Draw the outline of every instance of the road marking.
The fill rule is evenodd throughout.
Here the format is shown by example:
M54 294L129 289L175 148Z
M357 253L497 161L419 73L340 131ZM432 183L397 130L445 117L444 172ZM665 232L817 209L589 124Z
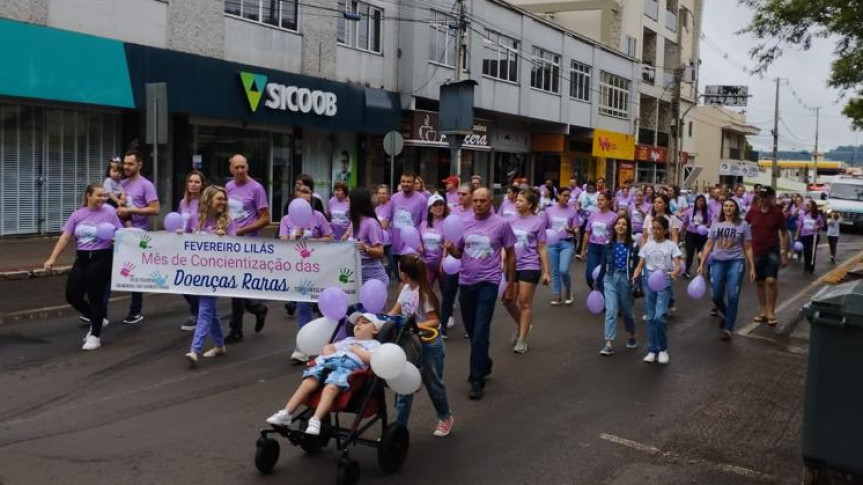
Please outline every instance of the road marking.
M776 481L776 478L770 475L747 468L735 465L713 462L705 459L688 457L671 452L663 451L656 447L640 443L613 435L603 433L598 436L601 439L645 453L653 456L657 456L672 462L680 464L692 464L705 466L724 473L737 475L749 478L759 479L767 481Z
M793 303L802 298L816 286L822 284L820 281L815 281L797 293L792 297L782 302L775 310L776 315L780 313ZM740 335L747 336L759 326L763 324L752 321L744 328L737 332Z

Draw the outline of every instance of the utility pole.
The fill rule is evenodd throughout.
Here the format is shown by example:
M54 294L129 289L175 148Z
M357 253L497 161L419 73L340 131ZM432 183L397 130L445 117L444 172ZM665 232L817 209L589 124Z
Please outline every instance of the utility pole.
M461 81L466 79L466 65L468 42L468 36L466 6L466 0L457 0L458 4L458 16L457 25L458 47L456 73L456 81ZM465 136L449 135L451 152L451 173L461 178L462 160L462 144Z
M679 139L682 132L681 127L680 111L682 84L682 77L684 68L681 66L674 67L673 78L673 90L671 103L672 117L671 158L671 171L670 182L674 185L679 185L679 174L680 170L679 163L679 155L682 145L682 140Z
M820 107L815 107L814 110L816 114L815 144L814 145L814 169L813 184L817 184L818 180L818 149L819 133Z
M780 78L778 77L774 79L776 84L775 91L774 125L772 132L773 138L773 152L771 168L771 187L775 190L777 186L778 154L778 133L779 111L779 100Z

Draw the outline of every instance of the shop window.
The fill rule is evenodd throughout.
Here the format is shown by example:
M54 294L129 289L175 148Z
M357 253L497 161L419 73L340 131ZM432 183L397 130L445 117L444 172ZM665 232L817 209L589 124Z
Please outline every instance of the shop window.
M339 11L352 15L355 19L358 15L359 20L350 20L345 14L338 17L337 39L340 44L362 50L377 53L381 53L381 27L383 15L383 11L366 3L353 0L338 0Z
M224 12L228 15L235 16L243 19L293 31L297 31L297 23L298 5L297 0L225 0Z
M429 61L450 67L455 67L456 63L457 53L456 30L451 28L451 24L455 25L456 19L449 15L432 10L430 26L431 30L430 41L430 52Z
M600 114L621 118L629 118L629 98L631 81L623 77L606 72L601 71L600 76L600 91L599 110Z
M487 31L486 36L483 40L484 44L484 55L482 71L483 75L502 80L517 83L518 81L518 49L519 45L518 41L492 31Z
M570 80L571 80L570 89L570 97L581 101L590 102L591 80L591 66L575 61L571 61Z
M533 50L531 76L531 87L544 91L557 94L560 92L560 55L545 50L534 46Z

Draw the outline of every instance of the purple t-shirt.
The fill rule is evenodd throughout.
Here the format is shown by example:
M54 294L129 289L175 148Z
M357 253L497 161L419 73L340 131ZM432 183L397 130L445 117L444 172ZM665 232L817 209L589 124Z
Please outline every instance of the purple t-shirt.
M393 253L400 256L402 250L399 229L410 226L415 228L419 227L427 211L427 200L424 195L413 191L409 197L402 192L397 192L392 198L390 202L388 216L391 223L391 227L396 230L392 231Z
M432 226L429 226L427 220L421 222L419 231L423 248L422 260L428 265L439 265L442 259L443 253L443 221L434 220Z
M335 196L328 201L327 208L330 215L330 222L333 231L333 235L336 240L340 240L347 230L351 223L349 217L349 212L350 204L347 198L341 201L339 201Z
M445 193L445 198L447 204L451 209L459 204L459 198L457 190L453 190L455 191L449 192L449 191Z
M108 223L119 229L123 227L116 213L116 209L104 203L99 209L91 209L87 207L81 207L73 212L62 228L62 232L74 237L77 250L86 251L102 250L111 248L113 243L111 240L105 241L98 239L97 234L97 228L100 223Z
M495 214L491 214L484 219L471 218L465 220L465 227L464 236L458 241L458 248L462 251L460 279L460 285L470 285L482 282L487 282L498 284L501 280L501 251L506 248L512 248L517 240L507 220Z
M629 213L632 224L633 234L642 233L645 218L650 211L650 204L645 202L639 205L633 200L629 207Z
M450 210L450 213L460 216L464 220L473 219L474 213L472 208L464 209L461 205L457 205Z
M612 233L614 224L618 216L614 211L608 211L603 212L598 210L589 216L585 231L589 234L589 243L594 244L607 244Z
M133 178L122 179L121 184L126 193L126 199L127 207L142 208L146 207L151 203L159 200L155 187L152 182L140 175ZM137 214L131 215L131 226L137 228L144 230L148 230L150 216Z
M811 213L805 213L798 217L797 224L798 232L798 236L810 236L816 234L822 229L824 224L822 219L820 216L816 217L812 217Z
M238 228L243 228L248 226L256 221L260 210L269 208L267 197L264 187L260 183L250 178L247 182L241 185L232 180L226 184L226 190L228 198L228 203L231 219L237 224ZM257 236L258 232L244 234L247 236Z
M317 239L326 236L330 236L333 234L331 226L321 211L314 211L312 219L306 227L303 234L299 239ZM279 236L288 236L288 239L295 239L298 228L300 227L291 220L289 215L284 215L280 222Z
M695 208L688 208L684 217L684 222L686 225L686 231L689 233L698 234L698 227L704 225L709 226L712 219L709 211L707 211L707 217L706 221L702 210L695 211Z
M379 222L375 219L364 216L360 218L359 230L355 232L354 237L358 242L362 242L371 247L379 246L384 244L384 232ZM382 264L381 259L371 257L365 252L360 252L362 270L364 275L367 271L376 270Z
M517 210L513 201L512 201L507 197L502 201L497 213L501 216L507 218L517 215Z
M390 203L388 202L385 204L380 204L375 207L375 212L377 216L378 221L381 223L390 221ZM391 243L391 228L386 228L388 229L383 230L383 244L388 247Z
M196 228L191 222L194 215L197 220L197 216L199 208L199 198L190 198L187 203L185 198L180 201L178 207L178 211L183 218L185 229L186 227L186 232L192 232Z
M742 221L737 224L725 221L721 222L717 221L712 224L708 233L708 239L714 242L714 247L712 253L713 260L723 261L744 259L745 255L744 250L744 242L751 242L752 238L750 226L747 222Z
M546 242L546 218L535 215L531 215L525 216L517 215L507 219L515 236L516 268L517 271L528 270L537 270L541 269L541 264L538 249L538 243L542 243Z
M707 204L708 206L708 210L711 220L717 220L722 212L722 202L712 198L708 198Z
M576 210L570 206L562 207L557 203L545 210L548 228L558 232L560 235L561 239L572 239L571 235L566 229L580 226L581 220Z
M625 195L622 191L616 195L615 200L615 209L620 209L618 208L624 207L624 208L628 207L634 199L634 196L630 193Z
M217 227L216 220L211 217L207 219L199 231L198 228L198 213L196 212L189 218L189 226L191 229L189 232L205 234L214 234ZM224 235L232 236L236 236L237 225L234 221L230 221Z

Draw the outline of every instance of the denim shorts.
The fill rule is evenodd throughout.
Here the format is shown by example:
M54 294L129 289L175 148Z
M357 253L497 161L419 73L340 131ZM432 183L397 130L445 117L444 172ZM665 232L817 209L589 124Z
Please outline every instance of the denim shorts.
M343 391L349 389L348 377L351 373L364 367L364 366L348 356L339 356L335 357L321 356L316 359L315 365L304 370L303 375L303 379L313 377L319 382L323 381L324 384L333 384Z
M763 254L754 256L754 263L756 275L756 281L763 281L769 278L776 279L778 276L781 258L779 249L775 248Z

